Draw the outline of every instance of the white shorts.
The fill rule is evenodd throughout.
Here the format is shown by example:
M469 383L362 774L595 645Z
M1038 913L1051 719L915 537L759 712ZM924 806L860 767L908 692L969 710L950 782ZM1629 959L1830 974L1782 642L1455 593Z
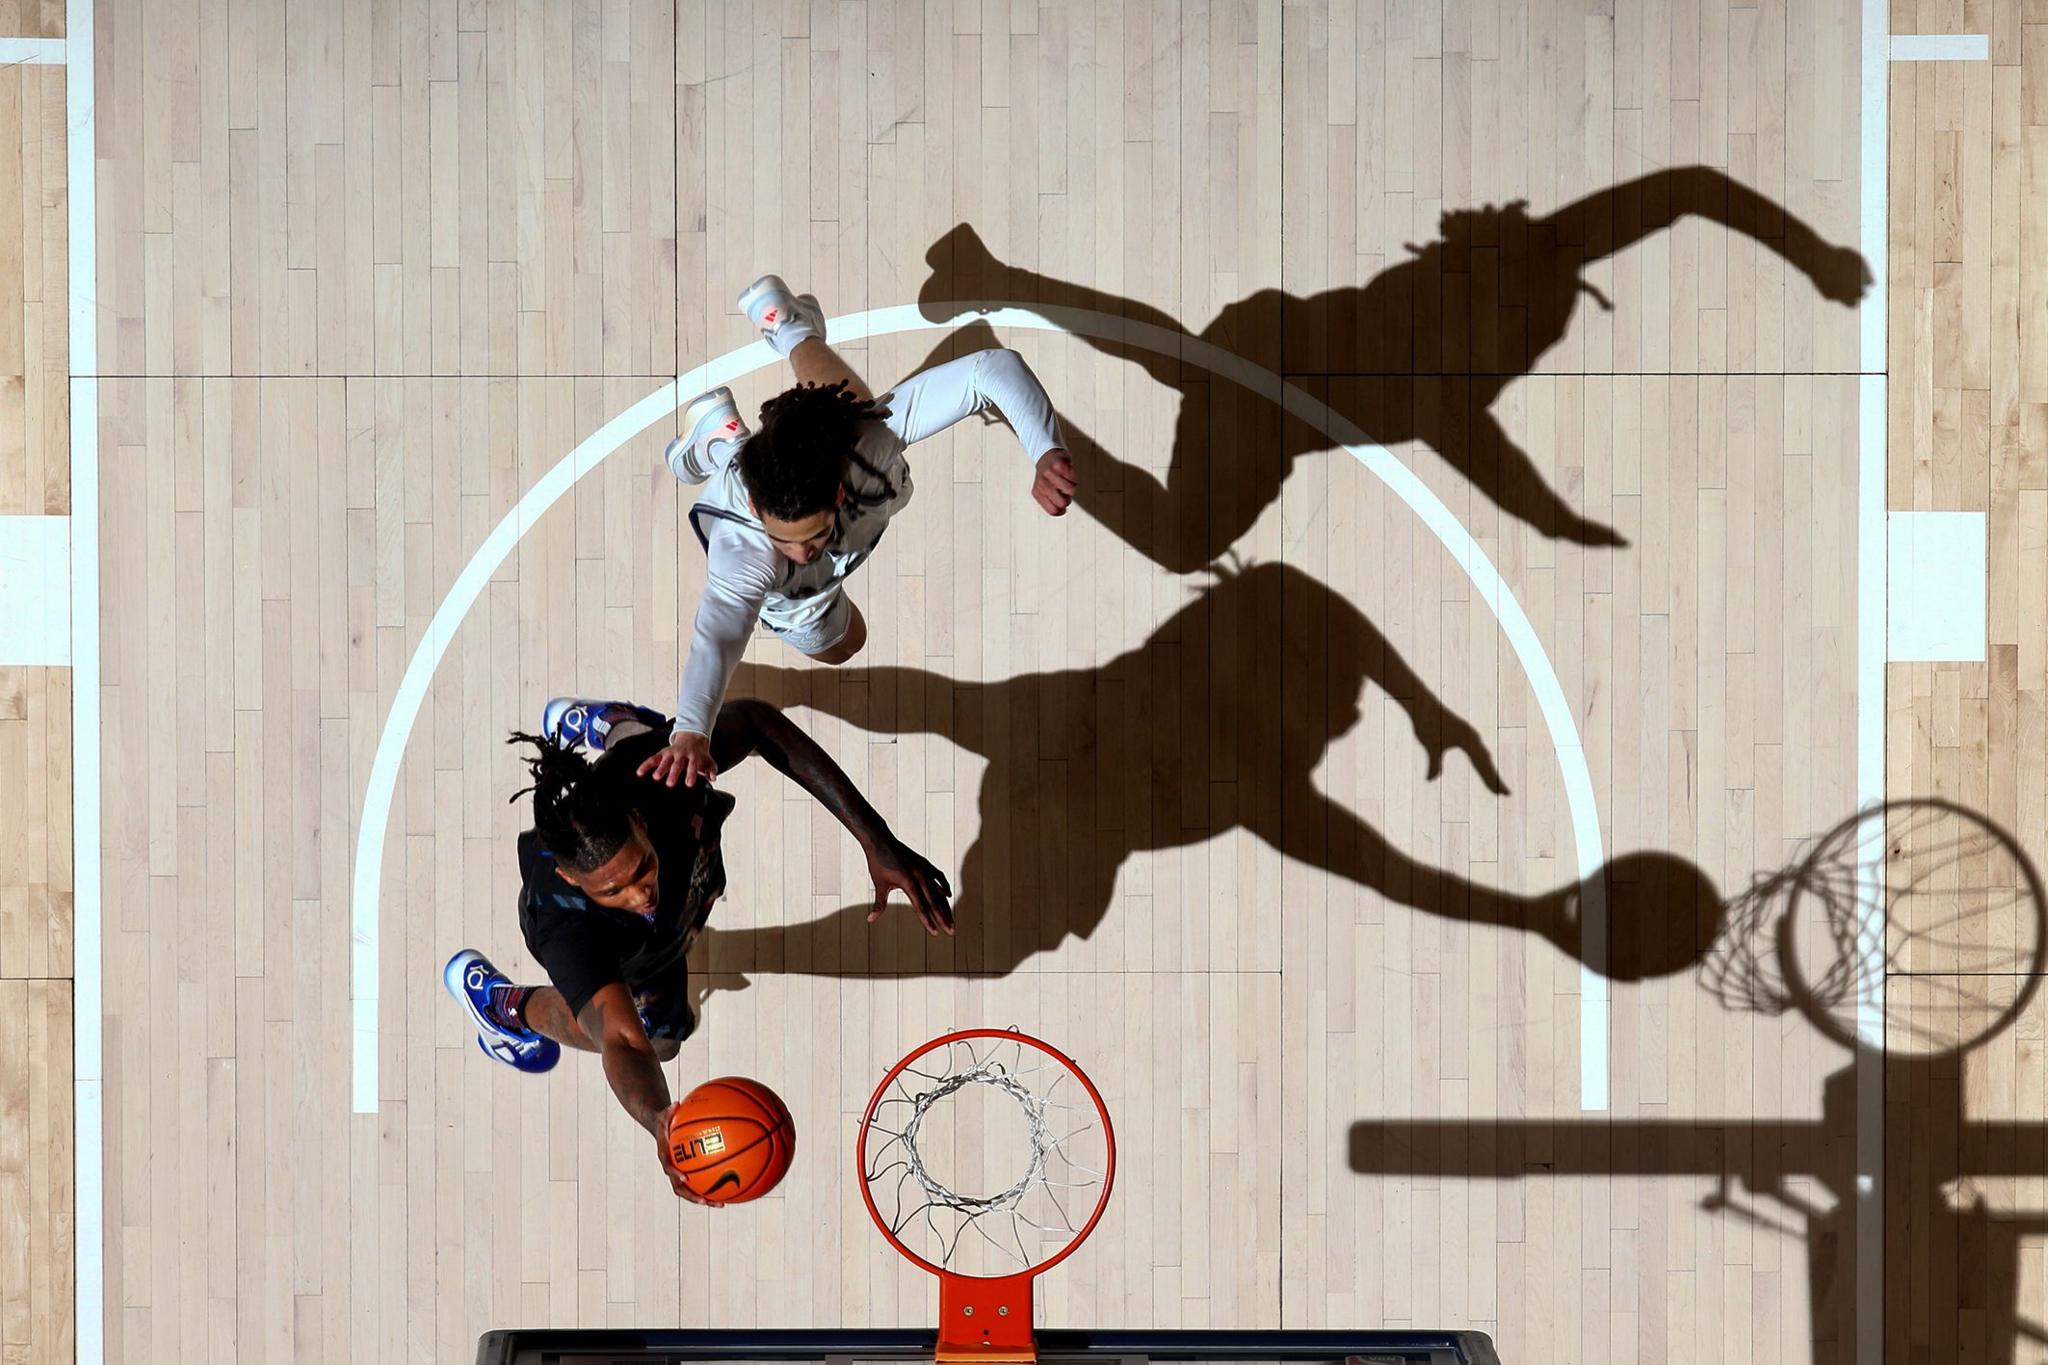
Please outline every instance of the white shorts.
M759 618L764 626L786 643L805 655L816 656L836 646L845 638L852 624L852 605L844 590L843 579L812 596L798 599L770 595L762 606Z

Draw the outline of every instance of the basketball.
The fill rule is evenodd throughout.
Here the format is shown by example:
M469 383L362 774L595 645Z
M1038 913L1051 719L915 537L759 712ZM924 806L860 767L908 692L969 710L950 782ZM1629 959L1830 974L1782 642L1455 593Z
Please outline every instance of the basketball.
M672 1112L668 1135L670 1161L695 1194L719 1204L748 1202L769 1193L782 1179L793 1159L795 1137L793 1120L782 1100L764 1084L742 1076L710 1080L692 1090Z

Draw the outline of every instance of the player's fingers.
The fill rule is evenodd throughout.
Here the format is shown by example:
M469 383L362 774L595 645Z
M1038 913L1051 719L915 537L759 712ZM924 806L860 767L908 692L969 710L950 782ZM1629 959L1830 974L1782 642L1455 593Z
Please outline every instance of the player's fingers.
M673 1162L670 1152L665 1144L658 1144L657 1149L661 1169L669 1181L673 1192L677 1197L697 1202L698 1197L688 1186L686 1179ZM664 1115L663 1125L665 1128L673 1118L677 1105L671 1104Z
M932 894L930 887L920 881L916 901L919 914L928 935L937 936L945 930L945 921L941 905Z
M1048 471L1049 479L1057 490L1070 496L1077 491L1078 485L1076 476L1071 464L1063 461L1052 466Z
M900 888L904 893L911 908L928 934L932 932L927 905L919 887L914 871L910 876L905 877Z
M927 934L936 934L933 911L928 888L913 865L902 880L901 888Z

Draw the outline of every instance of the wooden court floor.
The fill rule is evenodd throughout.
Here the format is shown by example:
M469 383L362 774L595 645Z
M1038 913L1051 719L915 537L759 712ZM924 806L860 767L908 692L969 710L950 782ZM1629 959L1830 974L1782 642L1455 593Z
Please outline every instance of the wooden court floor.
M97 509L66 534L98 549L93 684L76 696L72 662L0 663L0 1361L460 1361L497 1326L889 1326L930 1321L936 1295L872 1230L850 1177L857 1115L890 1062L949 1027L1021 1025L1087 1065L1123 1135L1117 1195L1093 1240L1039 1287L1043 1322L1067 1327L1477 1327L1513 1362L2040 1360L2048 1311L2048 1073L2022 915L1976 925L1972 956L1900 964L1886 1024L1966 990L2009 1009L1993 1037L1932 1060L1860 1054L1797 1013L1746 1008L1699 969L1626 971L1637 899L1606 886L1607 975L1585 969L1562 922L1590 865L1661 854L1731 903L1879 795L1957 802L2035 863L2048 852L2048 12L2041 0L1208 1L0 0L0 38L65 40L0 67L0 331L0 525ZM669 1077L760 1076L797 1114L799 1161L774 1197L712 1216L671 1199L594 1064L519 1077L479 1056L437 969L468 944L530 974L513 913L523 777L501 742L558 692L670 702L704 568L660 454L673 402L616 439L620 414L753 341L732 297L767 270L819 295L853 364L880 389L939 357L997 344L1022 352L1058 406L1084 485L1074 514L1043 518L1009 431L971 422L912 450L920 494L853 589L872 630L863 658L828 672L761 638L740 687L786 705L959 890L960 937L928 944L904 918L864 924L862 861L830 819L770 773L733 771L729 895L700 947L705 1019ZM1886 574L1907 534L1983 546L1956 596L1927 556ZM593 439L605 455L545 506L531 501L564 456ZM97 1075L74 1071L75 1001L99 999ZM732 381L748 410L789 382L765 361ZM1926 658L1977 618L1981 657ZM2012 894L2025 862L1965 868ZM70 226L89 171L90 242Z

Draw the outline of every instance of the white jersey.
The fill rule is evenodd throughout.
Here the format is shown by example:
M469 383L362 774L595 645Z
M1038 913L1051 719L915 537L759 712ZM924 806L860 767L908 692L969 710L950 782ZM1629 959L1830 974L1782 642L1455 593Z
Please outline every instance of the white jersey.
M907 379L880 400L888 412L878 421L866 423L845 477L846 494L823 552L808 565L799 565L777 551L754 513L735 459L713 473L690 510L690 522L709 558L707 578L680 684L674 731L708 734L755 624L764 611L788 610L832 596L875 549L892 518L908 504L914 491L906 448L992 406L1005 418L1034 465L1047 451L1062 446L1055 414L1041 385L1017 352L992 348L937 366Z

